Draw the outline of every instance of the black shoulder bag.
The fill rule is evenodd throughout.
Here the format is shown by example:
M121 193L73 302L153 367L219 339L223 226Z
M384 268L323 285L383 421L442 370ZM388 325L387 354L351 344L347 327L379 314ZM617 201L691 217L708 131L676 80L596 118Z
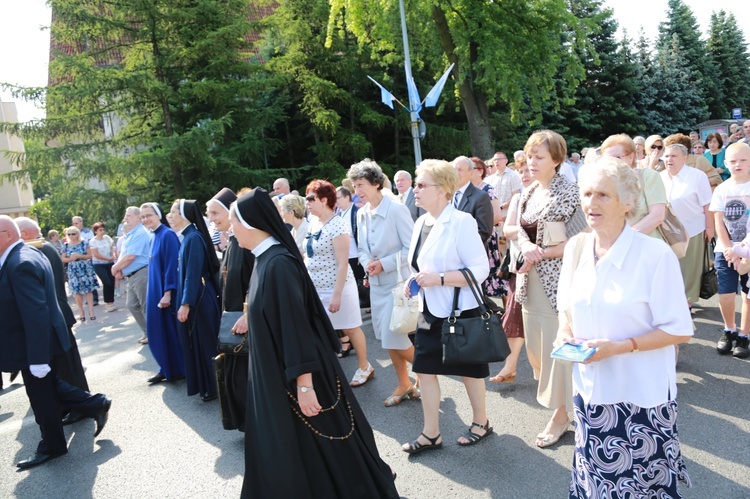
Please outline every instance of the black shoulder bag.
M477 317L466 317L456 316L460 287L455 288L453 304L451 315L443 321L441 333L441 339L443 346L443 364L450 365L459 364L463 365L480 364L502 361L510 354L510 348L501 323L501 314L494 311L488 304L475 278L469 269L460 269L479 305L481 315Z

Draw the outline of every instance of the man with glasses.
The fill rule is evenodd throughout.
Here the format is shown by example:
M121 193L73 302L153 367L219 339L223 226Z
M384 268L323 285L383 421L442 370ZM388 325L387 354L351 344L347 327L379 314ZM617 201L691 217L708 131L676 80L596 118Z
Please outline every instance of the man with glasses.
M471 214L477 222L479 234L486 251L488 242L493 230L494 213L489 195L481 189L475 187L471 181L471 172L473 169L473 163L467 156L460 156L454 159L452 163L459 177L458 188L451 202L455 209Z
M140 224L140 211L138 207L133 206L126 208L125 221L131 229L123 238L122 249L118 260L110 271L117 279L127 279L127 306L144 334L138 341L142 344L147 344L145 311L146 307L146 294L148 279L148 272L149 250L151 237L144 227Z
M485 178L485 182L492 187L500 205L502 218L495 229L498 235L498 240L499 244L504 244L504 237L502 233L502 228L507 215L509 204L514 194L520 193L522 186L521 178L517 172L507 167L508 163L508 157L502 152L496 152L491 161L493 168L493 173ZM504 253L502 246L499 252Z

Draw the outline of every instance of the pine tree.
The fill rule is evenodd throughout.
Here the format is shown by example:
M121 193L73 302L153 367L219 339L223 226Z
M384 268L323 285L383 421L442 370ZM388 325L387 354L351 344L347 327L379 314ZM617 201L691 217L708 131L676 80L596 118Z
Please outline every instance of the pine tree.
M717 13L712 13L707 44L708 49L717 66L720 84L726 107L730 109L738 107L743 109L743 114L750 115L750 58L748 54L744 35L737 25L734 15L721 10Z
M679 132L686 133L708 117L708 111L704 100L695 92L696 82L699 77L690 67L687 59L682 51L678 36L674 35L671 46L660 45L658 52L654 61L654 72L644 81L644 85L657 89L655 98L649 107L647 116L649 120L650 133L656 133L663 136Z
M691 9L681 0L669 0L667 16L668 21L660 23L659 28L660 32L657 44L658 49L668 50L676 37L689 67L701 77L695 80L693 90L704 99L710 113L710 117L716 119L726 117L727 111L719 83L718 72L710 53L706 47L706 42L701 39L699 26Z

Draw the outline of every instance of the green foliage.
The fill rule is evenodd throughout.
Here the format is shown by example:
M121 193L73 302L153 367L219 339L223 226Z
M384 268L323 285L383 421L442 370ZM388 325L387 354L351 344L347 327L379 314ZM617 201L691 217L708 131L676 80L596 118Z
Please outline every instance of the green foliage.
M750 109L750 58L747 51L747 46L743 32L739 29L734 15L721 10L717 13L712 13L707 44L707 48L716 65L720 88L727 109L738 107L743 108L743 113L747 114Z

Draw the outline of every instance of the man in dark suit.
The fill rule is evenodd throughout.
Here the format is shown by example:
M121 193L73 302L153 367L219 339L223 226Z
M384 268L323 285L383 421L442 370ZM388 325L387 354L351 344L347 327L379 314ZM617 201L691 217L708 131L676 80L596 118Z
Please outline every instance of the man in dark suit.
M459 210L471 214L477 222L479 234L482 241L486 248L493 229L494 214L490 198L488 194L482 190L474 186L471 180L471 171L473 168L473 163L467 156L459 156L453 160L453 165L459 177L459 188L454 195L452 202L453 206Z
M25 245L20 238L20 231L9 217L0 214L0 309L3 315L0 325L0 371L21 371L29 401L42 434L42 438L35 453L31 458L20 461L17 466L22 469L31 468L67 453L67 444L60 417L64 408L95 419L97 429L95 435L100 433L107 421L111 401L101 394L93 395L58 378L55 357L64 353L70 346L67 327L57 301L54 279L49 261L39 250Z
M394 175L394 181L398 194L399 201L408 208L412 218L415 222L426 211L421 208L416 206L414 194L412 186L412 176L407 171L401 170Z
M65 286L65 276L63 263L61 258L54 246L44 240L41 234L40 228L36 221L27 217L19 217L13 220L21 232L21 237L26 244L40 250L48 260L51 266L54 278L57 301L68 329L68 336L71 346L57 362L58 376L69 383L88 392L89 387L72 327L76 322L75 316L68 302ZM72 412L63 417L63 425L68 425L83 419L82 415Z

